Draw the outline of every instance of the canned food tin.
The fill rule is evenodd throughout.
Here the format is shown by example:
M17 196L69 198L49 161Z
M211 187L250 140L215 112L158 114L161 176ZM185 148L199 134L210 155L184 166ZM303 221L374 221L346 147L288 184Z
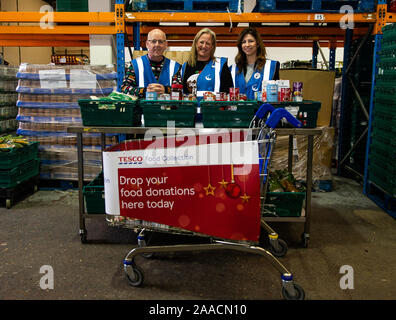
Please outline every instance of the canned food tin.
M226 93L222 92L218 92L217 94L216 92L216 101L227 101L227 97L228 98Z
M290 88L281 88L280 90L279 101L281 102L290 101Z
M230 88L229 91L229 101L238 101L239 99L239 88Z
M293 82L293 91L292 93L293 97L293 101L299 102L303 101L303 82Z

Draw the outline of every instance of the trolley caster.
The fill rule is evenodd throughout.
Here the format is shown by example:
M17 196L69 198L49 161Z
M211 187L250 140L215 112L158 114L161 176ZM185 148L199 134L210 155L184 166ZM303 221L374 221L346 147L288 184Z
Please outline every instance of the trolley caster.
M269 251L276 257L281 257L285 256L288 250L288 248L287 243L283 240L278 238L278 235L268 235L269 243Z
M87 232L83 230L80 230L79 235L80 235L81 243L86 244L87 242Z
M130 285L134 287L137 287L142 285L144 279L142 270L138 267L136 265L132 265L132 263L128 261L124 261L124 272L127 280Z
M305 293L302 287L299 285L295 283L293 283L294 290L294 294L292 296L283 286L282 289L282 294L285 300L304 300L305 298Z
M303 233L301 236L301 244L303 248L307 248L308 246L309 238L309 234Z
M141 247L147 247L147 243L145 239L144 229L139 234L137 238L138 240L138 246ZM153 257L154 253L143 253L142 256L149 259Z
M285 300L304 300L305 298L305 293L302 287L299 285L293 282L293 276L290 274L283 274L281 278L282 278L282 294Z

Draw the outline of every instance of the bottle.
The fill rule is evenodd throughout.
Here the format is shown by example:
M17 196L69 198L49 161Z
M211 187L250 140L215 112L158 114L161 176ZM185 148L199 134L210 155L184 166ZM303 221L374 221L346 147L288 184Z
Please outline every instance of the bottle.
M171 100L183 100L183 85L181 84L172 84L171 88L172 88L171 96Z

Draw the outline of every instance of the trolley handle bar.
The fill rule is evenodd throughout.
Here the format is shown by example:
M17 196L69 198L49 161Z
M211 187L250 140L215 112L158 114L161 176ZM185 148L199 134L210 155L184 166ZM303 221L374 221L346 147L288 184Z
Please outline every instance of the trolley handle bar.
M256 118L262 119L266 117L268 113L272 113L275 109L271 104L265 103L261 105L255 115Z
M290 112L285 109L281 108L277 108L279 109L274 110L266 122L266 127L275 128L277 126L281 119L286 118L287 121L293 126L298 128L302 127L302 123L293 116Z

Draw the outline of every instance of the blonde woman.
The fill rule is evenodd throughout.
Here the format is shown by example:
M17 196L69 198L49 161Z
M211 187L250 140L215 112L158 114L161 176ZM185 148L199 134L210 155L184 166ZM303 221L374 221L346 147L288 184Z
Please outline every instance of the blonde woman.
M216 58L214 55L216 48L216 35L210 28L204 28L199 31L194 38L190 53L189 60L183 64L179 71L175 81L183 84L183 90L186 94L191 92L191 86L188 84L192 82L196 85L197 100L201 100L204 92L222 92L229 93L229 88L234 86L230 71L227 64L227 58Z

